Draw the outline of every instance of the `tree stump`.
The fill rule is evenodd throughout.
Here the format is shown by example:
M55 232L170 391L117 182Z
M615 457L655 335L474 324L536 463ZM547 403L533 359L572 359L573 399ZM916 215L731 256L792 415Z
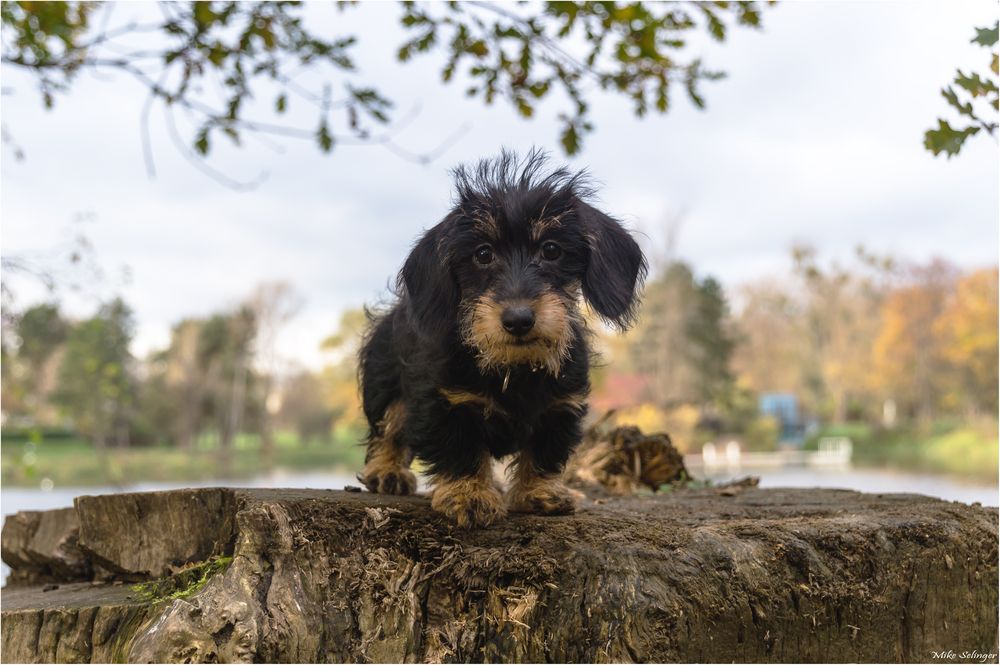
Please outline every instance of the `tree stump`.
M3 557L14 572L1 597L4 662L482 662L926 662L939 652L954 651L951 661L997 662L998 538L996 509L947 502L916 495L878 495L836 490L745 488L736 490L678 489L651 496L589 498L576 515L564 517L513 515L490 529L459 530L431 511L425 497L390 497L346 491L199 489L77 498L74 510L18 514L3 526Z

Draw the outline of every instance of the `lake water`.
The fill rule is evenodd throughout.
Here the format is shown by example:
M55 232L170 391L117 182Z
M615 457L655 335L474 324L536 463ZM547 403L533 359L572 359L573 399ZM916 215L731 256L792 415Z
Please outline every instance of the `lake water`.
M986 506L998 506L998 486L978 484L949 477L866 469L820 470L805 468L786 468L782 469L745 470L737 474L731 473L713 474L711 480L721 482L737 476L754 475L761 477L760 487L813 487L838 488L877 493L916 493L970 504L976 502ZM48 490L25 488L0 488L0 510L4 517L23 510L44 510L72 506L73 497L85 494L167 490L185 487L273 487L339 489L348 484L358 484L351 476L327 473L284 473L279 471L253 480L221 481L198 483L142 483L119 487L53 488ZM0 575L5 581L9 570L4 563Z

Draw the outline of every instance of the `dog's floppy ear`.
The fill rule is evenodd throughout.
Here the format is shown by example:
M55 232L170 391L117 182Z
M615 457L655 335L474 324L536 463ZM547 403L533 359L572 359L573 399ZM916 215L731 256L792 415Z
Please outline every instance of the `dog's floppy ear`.
M424 233L409 254L399 275L398 284L408 295L410 317L423 335L442 335L456 322L458 299L458 287L446 256L441 255L440 246L447 222L442 222Z
M639 300L639 292L647 272L646 260L637 243L618 221L582 201L577 202L578 217L583 226L589 246L589 258L582 284L583 295L596 312L605 320L621 330L627 329L635 322Z

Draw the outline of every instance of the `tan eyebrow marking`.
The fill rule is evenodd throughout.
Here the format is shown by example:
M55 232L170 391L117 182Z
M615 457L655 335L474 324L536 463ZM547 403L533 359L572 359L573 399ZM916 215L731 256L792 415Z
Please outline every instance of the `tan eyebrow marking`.
M499 239L499 228L496 220L491 214L480 212L476 212L471 215L473 219L473 228L478 231L490 237L495 240Z
M550 217L542 217L535 221L532 226L531 237L533 241L538 241L548 230L560 227L565 213L559 215Z

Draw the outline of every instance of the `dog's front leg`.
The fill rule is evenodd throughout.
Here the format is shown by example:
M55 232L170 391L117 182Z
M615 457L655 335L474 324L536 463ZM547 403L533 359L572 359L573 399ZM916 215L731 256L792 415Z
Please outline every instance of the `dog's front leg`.
M581 439L581 419L585 409L578 402L560 403L544 415L536 427L528 446L519 452L513 466L512 484L507 494L508 509L512 512L548 514L569 514L576 510L576 496L561 480L561 475L569 456Z
M426 409L420 415L421 428L410 432L415 437L414 448L427 465L432 487L431 505L434 510L447 516L461 527L485 526L493 523L505 515L506 511L501 490L493 480L492 459L487 444L488 437L497 436L490 418L495 407L487 397L459 390L440 390L434 399L424 399L418 403Z
M433 487L431 495L431 505L434 510L443 514L450 518L460 527L488 526L504 516L506 512L502 495L493 478L491 457L487 451L483 450L474 472L469 475L458 475L448 472L433 474L431 481Z

